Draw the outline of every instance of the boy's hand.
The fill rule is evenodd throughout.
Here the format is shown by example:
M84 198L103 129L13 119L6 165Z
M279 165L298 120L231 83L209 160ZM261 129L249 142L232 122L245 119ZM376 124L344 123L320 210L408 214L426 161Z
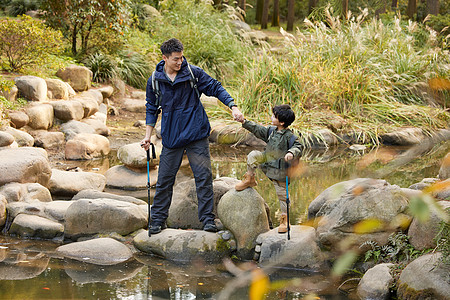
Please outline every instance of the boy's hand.
M286 162L290 161L290 160L294 159L294 155L290 152L286 153L286 154L284 158Z
M240 111L236 106L233 106L232 109L232 115L234 119L235 120L239 122L243 123L245 119L244 118L243 114Z

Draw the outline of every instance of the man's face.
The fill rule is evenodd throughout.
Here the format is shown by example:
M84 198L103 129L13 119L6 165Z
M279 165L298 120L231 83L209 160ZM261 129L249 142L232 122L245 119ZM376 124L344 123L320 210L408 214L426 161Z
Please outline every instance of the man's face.
M165 60L165 64L166 72L169 73L177 72L180 70L182 62L183 62L183 52L173 52L168 56L162 55L164 62Z

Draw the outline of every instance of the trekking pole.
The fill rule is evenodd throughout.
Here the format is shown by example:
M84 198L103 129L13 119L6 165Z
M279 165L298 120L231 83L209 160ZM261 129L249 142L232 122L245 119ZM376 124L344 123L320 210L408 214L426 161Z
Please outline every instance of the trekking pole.
M150 171L149 173L150 166L149 168L150 162L150 149L146 149L147 157L147 181L148 201L148 234L149 238L151 236L150 229L150 212L151 208L150 193ZM150 143L150 145L152 149L152 159L156 159L156 156L155 147L153 143Z
M289 190L288 186L289 182L288 174L286 172L286 197L287 215L287 237L289 241L290 239L290 222L289 213L290 203L289 194ZM286 162L286 171L288 170L289 164L290 163Z

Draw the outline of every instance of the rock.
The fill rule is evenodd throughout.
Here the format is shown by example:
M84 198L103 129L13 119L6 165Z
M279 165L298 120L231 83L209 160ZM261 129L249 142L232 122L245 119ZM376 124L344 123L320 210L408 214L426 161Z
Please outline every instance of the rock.
M331 130L327 129L322 129L317 132L317 134L311 134L309 135L309 139L311 142L311 147L314 148L327 148L330 146L337 145L339 142L336 136Z
M91 126L85 123L79 121L71 120L61 126L61 131L65 134L66 140L66 141L71 139L76 135L80 133L96 134L95 129Z
M167 223L170 227L186 229L191 228L198 229L202 229L203 225L198 218L198 201L195 183L195 179L192 179L176 184L173 190L172 203L169 209L169 215L167 219ZM231 178L227 178L223 178L215 179L213 182L214 206L214 214L217 215L217 208L221 197L231 189L233 189L238 180Z
M13 102L14 102L17 100L18 90L17 86L15 85L11 87L9 91L5 90L0 90L0 96L1 96L5 97L8 101Z
M6 148L0 150L0 186L10 182L27 183L25 182L38 183L47 188L52 173L46 151L40 148L21 147L23 148L12 149Z
M114 92L112 96L115 100L119 100L119 101L123 99L125 95L126 90L126 86L125 82L117 77L111 80L111 84L112 83L114 88Z
M126 99L123 100L123 109L131 112L145 112L146 108L145 106L146 104L146 100L138 100L126 98Z
M105 136L109 136L111 131L110 130L106 125L105 122L99 120L93 119L92 120L92 115L90 118L81 120L83 123L87 124L93 128L94 128L96 134L102 135ZM98 114L98 113L99 112L95 113Z
M27 238L32 237L37 238L48 239L61 238L64 232L64 226L58 222L52 221L42 217L33 215L20 214L15 217L10 228L8 232L9 234Z
M48 202L53 201L49 190L45 187L38 183L21 183L13 182L4 185L0 187L0 194L5 196L8 203L15 202L32 202L37 200L43 202Z
M88 90L83 92L78 95L83 98L88 98L95 99L98 105L102 104L103 102L103 95L101 91L94 89L90 89Z
M18 89L19 94L25 98L30 101L37 101L41 102L47 100L47 85L44 79L34 76L21 76L14 79L16 85Z
M67 100L69 97L69 91L66 84L61 80L57 79L47 79L45 80L46 82L48 91L50 91L52 95L52 99L60 99Z
M126 167L122 165L117 165L107 170L105 174L106 180L106 184L108 187L124 189L125 190L147 189L147 173L133 171ZM150 169L150 185L153 186L156 184L158 174L157 169Z
M76 101L80 103L82 105L84 113L83 118L86 118L96 113L99 109L99 105L97 101L94 97L84 96L80 96L78 95L73 97L71 101Z
M73 201L81 199L96 199L100 198L111 199L125 202L132 203L138 205L147 205L147 202L144 201L134 197L128 196L123 196L110 193L101 192L93 189L85 189L76 194L72 199Z
M220 144L233 144L240 143L245 144L246 140L250 139L250 135L254 135L241 127L243 126L237 124L229 125L220 124L213 127L209 139L211 141Z
M219 218L225 227L232 232L236 239L237 243L237 249L239 257L251 259L253 256L253 250L256 245L256 239L259 234L269 231L269 225L267 216L264 205L264 200L252 187L239 192L233 189L230 190L222 196L217 208L217 213Z
M110 151L110 144L108 139L102 135L85 133L79 133L71 139L67 141L65 149L65 158L69 160L75 160L92 159L98 157L106 156Z
M56 249L57 253L61 254L65 257L97 265L114 265L129 260L133 255L130 249L122 243L111 238L99 238L80 242L76 242L61 246Z
M69 97L70 98L76 95L77 94L70 84L68 82L64 82L66 86L68 91Z
M26 110L26 112L29 117L29 121L28 125L34 129L43 129L47 130L53 125L54 115L53 109L52 105L48 104L39 104L30 106Z
M137 170L146 171L147 165L147 157L146 152L140 145L140 143L134 143L128 144L123 146L118 149L117 154L118 159L126 166L133 170ZM155 144L155 150L157 158L155 159L150 158L150 163L149 161L150 168L155 168L159 163L159 157L161 153L162 148L162 144L160 142ZM151 157L151 151L150 154Z
M424 178L421 182L414 184L409 187L411 189L420 190L424 190L434 185L428 193L430 194L437 199L443 200L447 200L450 196L450 179L442 180L442 181L437 178Z
M51 104L53 106L54 112L55 117L63 121L77 120L81 120L84 116L84 111L83 106L80 101L65 100L62 100L58 101L52 101Z
M53 201L46 203L44 207L44 213L48 219L52 219L62 223L65 222L65 216L67 209L74 203L71 201Z
M110 98L112 95L114 91L114 88L111 86L103 86L103 87L96 89L96 90L100 91L104 99L105 98Z
M415 249L419 250L423 250L429 248L435 248L436 246L434 239L439 232L440 228L441 219L436 213L435 208L431 207L430 215L428 220L424 222L419 221L417 218L414 218L409 228L408 233L410 243ZM450 201L441 201L437 203L445 210L448 210L450 207Z
M136 121L133 125L135 127L145 128L146 124L146 121L144 120L140 120Z
M45 130L35 130L37 131L32 131L29 133L33 136L34 140L34 146L36 147L40 147L46 149L57 149L61 148L64 144L65 140L64 138L64 134L61 132L49 132Z
M426 135L423 132L421 128L404 128L391 133L382 134L381 139L383 144L396 145L404 146L413 145L419 144L426 139Z
M215 261L219 261L225 257L227 257L231 254L229 243L220 238L219 234L198 230L192 230L165 229L161 233L148 237L148 232L144 230L133 239L133 243L136 248L143 252L160 256L168 260L185 261L192 261L200 258L208 262Z
M359 283L357 289L357 294L360 299L370 299L379 300L390 299L390 288L394 281L394 279L391 273L390 267L396 266L394 264L388 263L384 263L377 265L366 272Z
M232 20L231 22L234 26L235 29L239 32L239 31L248 32L252 31L251 26L246 23L242 21L238 20Z
M88 236L100 233L102 234L115 232L122 235L126 235L137 230L145 227L148 221L147 216L139 206L131 203L109 199L81 199L76 201L67 209L65 217L66 221L65 234L67 238L76 239L82 236Z
M64 81L68 82L73 89L78 92L87 90L91 87L92 72L88 68L81 66L71 65L67 67L58 70L56 74L59 77Z
M32 147L34 144L34 139L31 135L24 131L12 128L13 127L5 127L4 132L11 134L14 138L14 139L20 147Z
M29 215L33 215L48 219L45 213L45 207L48 202L43 202L36 200L35 200L31 202L11 202L7 204L7 209L9 217L9 218L13 219L20 214Z
M132 91L130 95L131 98L133 99L146 100L146 91Z
M10 145L15 141L14 137L10 134L6 132L2 131L0 131L0 147L5 147Z
M257 30L252 31L243 33L243 35L245 38L249 38L254 44L260 44L266 41L267 43L268 39L268 37L264 32Z
M21 128L28 124L29 123L29 119L28 115L25 112L21 111L12 111L8 112L8 117L10 118L11 122L11 126L17 129Z
M442 162L439 172L439 179L444 180L448 179L450 176L450 153L447 153Z
M102 103L101 107L105 107L104 111L105 111L104 113L100 111L97 112L91 116L87 119L84 120L93 120L101 122L102 124L106 126L107 116L107 109L105 105L103 104ZM108 129L107 128L108 134L101 134L103 135L109 135L110 130ZM98 133L100 134L102 133Z
M7 216L6 206L7 204L6 198L2 195L0 193L0 229L2 229L6 222Z
M260 247L259 263L263 264L266 263L275 264L279 267L290 267L304 269L308 269L316 271L320 270L324 268L324 258L317 243L315 230L313 227L297 225L290 226L290 240L287 239L287 234L279 234L277 229L274 229L259 235L256 242Z
M439 179L437 178L423 178L421 182L413 184L407 188L417 190L422 190L426 188L439 181Z
M409 218L402 213L408 208L409 199L398 186L391 185L384 180L363 181L356 179L357 184L353 186L353 189L340 190L335 190L335 194L330 197L320 208L315 217L321 217L314 222L321 245L332 247L337 244L343 239L347 237L351 238L355 243L359 245L369 240L375 241L381 245L386 244L389 234L394 230L398 229L395 221L401 218ZM365 220L376 220L379 224L376 228L372 228L363 234L355 232L354 225ZM351 181L340 186L351 186ZM379 199L383 199L382 203ZM318 198L323 196L319 195Z
M443 256L438 252L436 253L428 254L420 257L408 264L401 274L398 283L397 295L398 299L409 299L413 300L418 299L447 299L450 294L450 290L449 277L450 269L448 264L438 263L439 259Z
M52 194L55 195L72 196L85 189L94 189L99 191L103 191L105 187L106 182L106 178L101 174L94 173L90 172L77 172L63 171L55 169L52 169L52 175L49 184L49 189Z

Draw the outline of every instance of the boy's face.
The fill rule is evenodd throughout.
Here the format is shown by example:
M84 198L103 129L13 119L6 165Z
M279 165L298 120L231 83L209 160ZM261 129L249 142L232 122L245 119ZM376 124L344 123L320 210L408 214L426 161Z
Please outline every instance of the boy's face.
M280 122L277 117L273 114L272 113L271 122L272 120L272 125L277 126L277 127L280 126L284 127L284 122Z
M183 52L173 52L168 56L162 55L163 59L165 63L166 72L170 74L178 72L181 68L181 65L183 61Z

